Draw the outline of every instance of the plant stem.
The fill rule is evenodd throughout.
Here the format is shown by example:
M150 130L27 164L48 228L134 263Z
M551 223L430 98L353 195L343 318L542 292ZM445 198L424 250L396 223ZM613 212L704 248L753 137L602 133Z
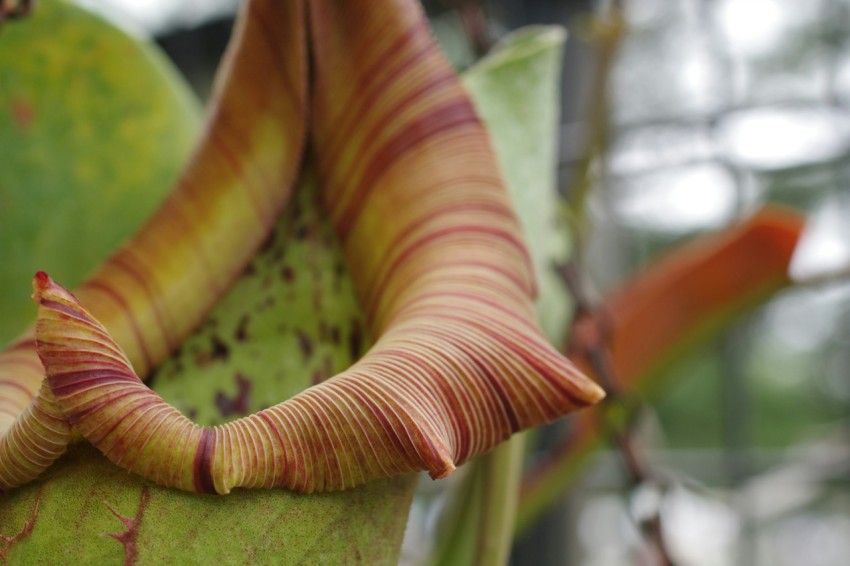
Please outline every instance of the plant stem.
M641 448L634 427L640 408L624 404L625 398L614 371L608 346L611 334L611 323L604 310L591 306L575 264L564 267L565 281L575 299L577 307L576 317L592 317L599 331L595 333L597 340L583 346L594 373L599 379L608 396L604 402L609 407L619 403L626 411L625 425L621 425L616 419L610 418L612 411L603 411L600 416L603 428L611 442L618 449L629 477L630 488L634 490L643 485L663 485L649 465ZM648 517L639 521L639 525L649 543L653 546L660 565L667 566L673 565L664 537L660 512L656 509Z
M478 529L474 564L483 566L507 564L512 544L523 458L525 451L525 437L517 434L508 442L502 444L487 456L482 464L481 474L482 506Z
M453 8L457 11L471 47L477 58L481 57L488 53L492 47L494 42L488 29L487 19L482 4L481 0L447 0L446 4Z
M446 528L439 533L435 550L430 558L430 564L443 566L466 565L486 566L507 564L512 545L525 445L525 435L516 435L488 454L468 464L470 468L460 484L456 487L441 523Z
M568 213L575 221L575 229L581 232L587 199L593 186L592 177L592 165L595 159L604 154L608 139L608 114L609 110L607 93L610 76L619 46L626 29L621 7L613 5L607 17L593 16L590 22L591 41L595 45L598 59L591 81L588 127L588 134L584 150L576 165L574 180L566 192Z

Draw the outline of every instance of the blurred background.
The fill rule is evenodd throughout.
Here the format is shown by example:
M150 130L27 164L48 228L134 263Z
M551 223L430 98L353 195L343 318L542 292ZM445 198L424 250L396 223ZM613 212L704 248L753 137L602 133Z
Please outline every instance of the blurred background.
M672 367L630 431L652 471L651 480L632 482L617 450L601 450L573 489L516 542L514 564L606 565L659 563L650 538L639 526L649 518L661 519L664 553L671 562L688 565L840 566L850 561L850 199L850 0L600 0L446 0L425 2L438 38L457 67L465 68L507 31L532 23L560 24L569 30L564 66L559 183L566 199L586 202L587 222L580 240L583 274L590 295L599 297L669 248L700 233L721 229L767 202L783 203L805 212L810 222L791 269L799 283L738 323L722 337ZM89 0L82 2L138 34L153 37L179 66L202 98L209 93L212 75L228 37L237 0ZM416 565L428 531L426 512L414 510L405 559ZM559 431L550 431L540 436L541 451Z

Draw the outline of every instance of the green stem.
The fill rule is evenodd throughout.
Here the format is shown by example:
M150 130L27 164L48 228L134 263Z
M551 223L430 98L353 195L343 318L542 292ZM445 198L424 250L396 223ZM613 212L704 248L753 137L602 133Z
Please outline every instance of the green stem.
M437 536L437 544L431 556L431 564L443 566L464 565L486 566L507 564L512 545L525 445L525 435L515 435L511 440L500 445L487 455L472 462L466 476L458 486L441 523L445 528Z
M591 82L591 88L589 116L589 133L584 151L576 164L576 170L573 183L566 191L567 196L565 216L570 219L577 232L582 232L587 199L594 184L592 180L592 164L597 157L604 155L607 146L608 136L609 113L607 91L611 72L621 40L625 33L625 22L620 10L615 7L607 17L592 16L589 23L591 43L595 45L598 59Z
M525 436L517 435L508 442L504 443L484 458L481 467L481 475L482 507L477 536L475 559L473 563L481 566L507 564L511 548L518 501L519 486L521 481L523 457L525 452Z

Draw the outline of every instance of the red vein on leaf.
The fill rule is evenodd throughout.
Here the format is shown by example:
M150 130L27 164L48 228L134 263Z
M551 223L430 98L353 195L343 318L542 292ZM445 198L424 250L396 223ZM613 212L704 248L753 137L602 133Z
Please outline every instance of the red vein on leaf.
M104 506L127 528L123 533L103 533L103 535L114 539L122 544L124 551L124 566L132 566L136 563L138 556L138 550L137 546L140 527L143 515L150 498L149 488L146 486L142 486L139 504L135 515L131 518L124 516L117 511L106 501L103 502Z
M40 509L42 493L40 489L36 495L35 501L31 515L19 532L12 536L7 536L0 534L0 543L3 543L4 547L0 549L0 558L3 564L8 564L8 552L18 543L30 535L34 529L38 518Z

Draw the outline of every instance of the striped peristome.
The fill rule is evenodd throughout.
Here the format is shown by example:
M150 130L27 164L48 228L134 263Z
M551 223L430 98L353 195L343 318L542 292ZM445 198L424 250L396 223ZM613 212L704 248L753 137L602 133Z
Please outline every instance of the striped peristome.
M487 451L517 431L533 427L600 400L604 392L548 344L533 319L534 280L528 254L486 132L458 78L434 44L420 7L412 0L387 2L312 0L307 7L311 59L310 142L327 210L339 237L376 343L354 366L280 404L227 424L211 428L195 425L144 385L132 368L137 357L126 354L83 303L44 274L35 277L34 296L38 304L37 345L55 404L69 423L116 464L160 484L197 492L226 493L236 487L280 487L305 492L345 489L379 477L421 470L438 479L465 461Z
M145 375L182 342L240 273L271 230L274 221L287 202L300 164L306 135L306 58L303 1L253 0L245 5L217 78L204 135L169 197L134 238L115 252L76 293L110 329L139 373ZM48 388L42 386L45 374L36 352L32 328L0 354L0 492L33 479L65 451L71 431Z

